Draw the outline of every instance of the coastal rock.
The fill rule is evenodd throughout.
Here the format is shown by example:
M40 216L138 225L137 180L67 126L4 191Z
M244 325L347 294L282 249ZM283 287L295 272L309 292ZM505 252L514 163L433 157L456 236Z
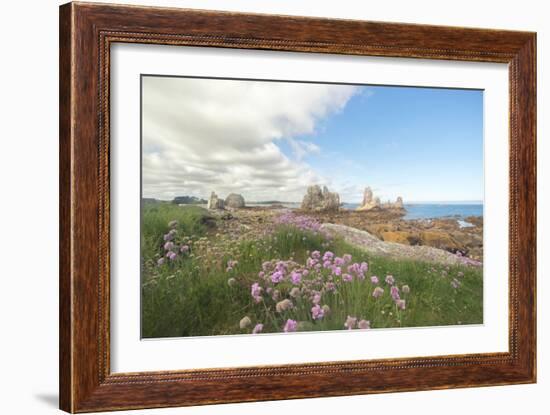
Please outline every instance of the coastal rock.
M388 201L388 202L382 204L379 197L375 197L371 188L367 187L364 191L363 200L361 205L355 210L360 211L369 211L383 209L404 209L404 205L402 197L400 195L394 203Z
M481 266L481 263L473 262L468 258L440 249L428 246L411 246L398 243L382 241L368 232L347 226L326 223L321 226L322 231L336 237L340 237L346 242L364 251L373 255L394 258L416 260L450 265L463 264L470 264L476 266Z
M394 208L404 209L404 205L403 200L401 196L399 196L394 204Z
M453 252L460 251L464 248L456 241L446 232L434 231L425 231L420 234L420 238L422 245L426 245Z
M386 242L393 242L402 244L407 245L417 245L419 241L419 237L413 233L405 231L387 231L385 232L381 232L381 239Z
M361 206L356 209L359 211L366 211L375 209L380 208L380 200L377 196L375 199L371 188L367 187L364 191L363 200Z
M301 209L309 211L321 212L334 211L338 211L340 206L340 199L338 193L330 192L325 185L322 190L319 185L316 185L308 187L307 192L303 199L301 206Z
M224 209L224 200L219 198L218 197L215 192L212 192L210 197L208 201L207 208L212 210L217 209Z
M241 208L245 207L245 200L243 196L239 194L234 193L230 193L225 200L225 207L234 208Z

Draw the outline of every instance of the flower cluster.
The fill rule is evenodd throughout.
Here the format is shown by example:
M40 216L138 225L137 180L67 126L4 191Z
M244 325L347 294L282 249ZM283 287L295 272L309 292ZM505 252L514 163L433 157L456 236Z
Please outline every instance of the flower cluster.
M162 247L163 252L161 257L158 259L157 264L160 266L165 264L166 259L170 260L171 262L186 254L190 253L190 248L189 244L184 242L178 243L176 239L178 233L177 228L178 222L174 220L168 223L169 231L163 235L163 239L164 243Z
M281 322L280 329L285 332L290 332L300 330L302 326L312 325L327 318L332 313L329 304L335 301L333 296L346 289L347 284L366 284L373 287L372 296L376 300L384 294L384 288L377 286L380 282L378 277L373 275L368 277L369 265L365 262L353 262L351 255L347 254L340 257L329 251L322 253L318 251L312 251L303 265L292 260L284 260L276 259L264 262L256 280L250 284L250 294L254 304L262 305L262 309L272 313L272 317ZM388 275L385 280L392 299L400 310L405 310L405 300L401 298L401 293L406 294L410 293L410 288L405 285L399 289L393 276ZM344 325L348 329L358 328L363 329L371 328L371 324L369 320L349 316ZM309 316L307 321L297 321L297 317L301 316L303 320L304 313Z
M387 275L385 279L385 283L390 286L390 293L391 297L398 309L405 310L406 306L406 302L405 299L401 299L400 290L396 284L395 278L391 275ZM407 284L401 287L401 293L406 294L410 292L410 288ZM374 297L374 292L373 295Z
M310 231L314 233L318 233L320 231L321 225L317 220L308 216L302 215L297 215L290 211L289 211L282 214L274 220L274 224L284 225L288 225L293 226L301 230L306 231Z
M370 321L366 320L363 319L358 321L358 317L350 316L348 315L346 320L344 323L344 328L351 330L356 328L361 329L370 329Z

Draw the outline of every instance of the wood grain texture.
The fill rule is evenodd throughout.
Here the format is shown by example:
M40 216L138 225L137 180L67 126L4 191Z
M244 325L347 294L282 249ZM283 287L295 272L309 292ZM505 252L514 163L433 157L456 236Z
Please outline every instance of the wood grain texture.
M534 382L536 377L536 170L536 38L535 33L342 20L79 3L70 3L60 8L60 405L67 412L77 412L206 404L214 403L359 394ZM510 311L509 352L471 355L301 364L277 366L136 373L110 373L109 312L109 274L110 270L109 223L109 89L110 45L116 42L160 44L271 50L509 63L510 72Z

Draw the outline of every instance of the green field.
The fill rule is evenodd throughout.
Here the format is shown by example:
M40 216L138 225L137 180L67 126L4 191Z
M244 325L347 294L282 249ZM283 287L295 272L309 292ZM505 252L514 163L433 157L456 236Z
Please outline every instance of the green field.
M199 206L179 206L167 203L145 203L142 212L142 317L142 338L248 334L259 324L263 325L261 333L282 332L286 326L289 331L345 330L345 323L354 328L364 328L367 322L371 329L393 327L408 327L483 323L483 300L482 268L467 266L448 266L412 261L403 261L371 256L337 239L326 238L321 232L286 223L274 226L267 235L244 240L219 232L217 219ZM378 284L371 281L371 276L378 276ZM380 297L372 296L377 286ZM258 288L252 293L255 282ZM165 256L171 252L172 259ZM282 270L280 276L275 268Z

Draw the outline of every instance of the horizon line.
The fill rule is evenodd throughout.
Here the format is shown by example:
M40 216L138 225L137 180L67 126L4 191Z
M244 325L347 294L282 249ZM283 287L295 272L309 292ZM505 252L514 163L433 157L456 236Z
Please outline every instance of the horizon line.
M413 201L403 201L404 205L419 204L478 204L483 205L485 201L481 200L420 200L415 200ZM272 202L292 204L299 204L303 202L299 201L284 201L274 199L276 200L257 200L245 202L246 203L259 203ZM161 201L171 202L177 196L171 199L165 199L148 196L142 196L143 199L147 199L150 198ZM342 201L341 204L361 204L361 202L350 202ZM209 198L202 197L197 197L206 200Z

